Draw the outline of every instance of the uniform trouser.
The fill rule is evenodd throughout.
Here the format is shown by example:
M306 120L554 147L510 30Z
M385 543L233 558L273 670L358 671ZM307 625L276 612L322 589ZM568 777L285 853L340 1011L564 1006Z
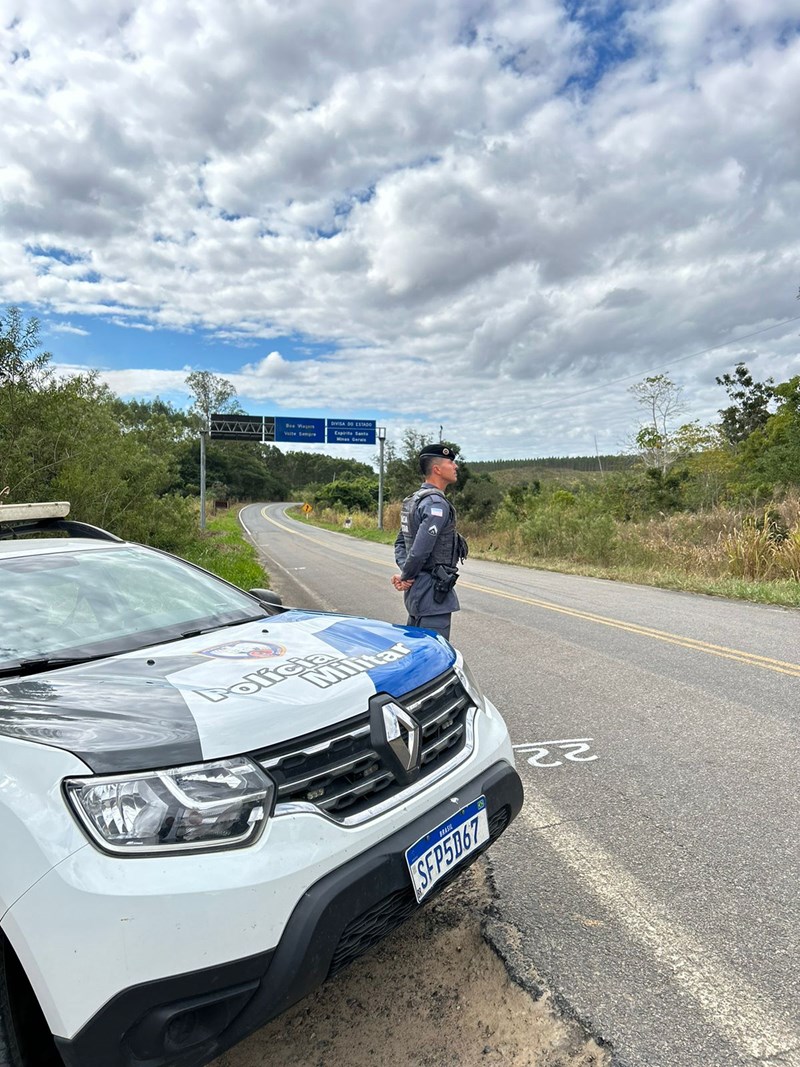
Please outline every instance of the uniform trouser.
M442 635L445 639L449 639L451 624L451 613L437 614L418 616L408 616L407 625L429 629L433 630Z

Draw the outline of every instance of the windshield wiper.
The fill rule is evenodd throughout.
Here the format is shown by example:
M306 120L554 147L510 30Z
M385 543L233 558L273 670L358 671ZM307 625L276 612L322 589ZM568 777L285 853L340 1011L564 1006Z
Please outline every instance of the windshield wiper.
M25 659L12 664L0 667L0 677L7 677L11 676L20 677L69 666L85 663L101 657L91 656L80 656L78 657L46 657Z
M257 616L240 619L225 623L220 623L206 627L184 631L180 635L181 638L189 638L213 632L222 629L262 620L269 617L265 614L261 614Z

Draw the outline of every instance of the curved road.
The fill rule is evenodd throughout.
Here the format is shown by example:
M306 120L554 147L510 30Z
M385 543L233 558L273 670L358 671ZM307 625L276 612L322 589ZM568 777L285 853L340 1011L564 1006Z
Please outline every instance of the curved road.
M518 820L490 853L499 902L492 937L516 975L551 987L563 1008L612 1049L618 1067L730 1067L757 1063L800 1067L800 1028L798 719L800 706L800 612L471 560L457 585L463 609L454 617L453 639L508 722L526 789L526 804ZM300 524L284 515L285 505L251 505L240 516L287 604L405 621L401 598L388 582L395 570L391 548Z

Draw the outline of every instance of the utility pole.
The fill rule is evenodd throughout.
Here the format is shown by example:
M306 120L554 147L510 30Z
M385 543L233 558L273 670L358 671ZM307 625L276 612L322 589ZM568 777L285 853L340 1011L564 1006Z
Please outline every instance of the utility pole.
M379 443L379 476L378 499L378 529L383 531L383 503L384 481L384 448L386 436L386 427L377 427L377 431Z
M206 530L206 436L208 431L205 426L200 432L200 531Z

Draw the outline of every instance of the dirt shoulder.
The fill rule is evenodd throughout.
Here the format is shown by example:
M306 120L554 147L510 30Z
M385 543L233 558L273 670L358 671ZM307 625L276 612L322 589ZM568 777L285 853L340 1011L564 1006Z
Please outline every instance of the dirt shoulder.
M213 1067L385 1067L407 1064L413 1067L471 1067L477 1065L512 1067L610 1067L610 1055L587 1036L576 1022L561 1018L547 992L535 997L514 983L481 932L493 906L486 862L482 859L436 900L373 950L315 993L216 1061ZM537 992L535 977L530 986Z

